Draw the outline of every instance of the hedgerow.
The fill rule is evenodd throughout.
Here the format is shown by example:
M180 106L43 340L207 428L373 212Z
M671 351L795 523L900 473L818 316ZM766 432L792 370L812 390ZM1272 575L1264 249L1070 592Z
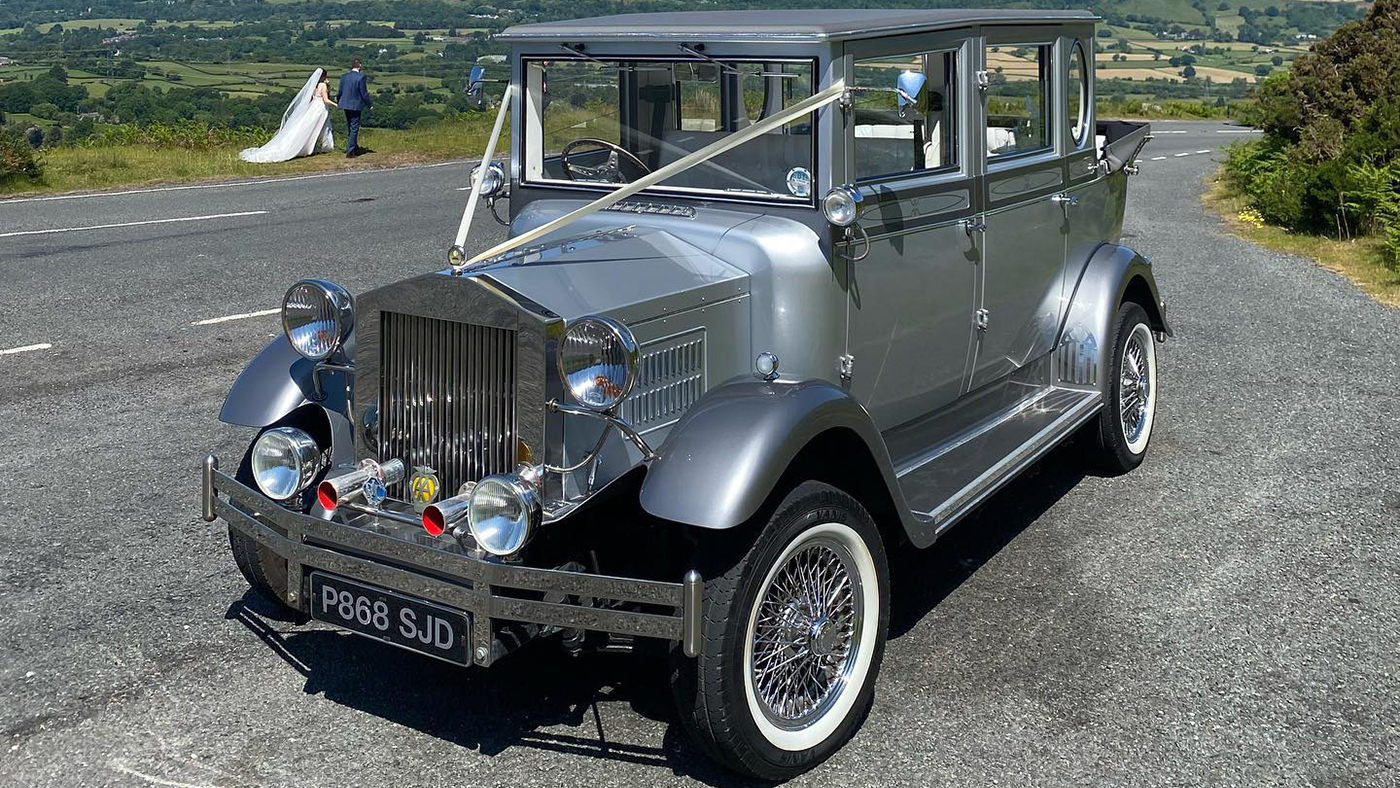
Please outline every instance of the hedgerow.
M1295 61L1291 70L1268 78L1260 87L1252 121L1266 132L1261 140L1237 145L1230 149L1225 168L1228 183L1246 196L1265 221L1292 230L1346 238L1364 234L1382 234L1391 266L1400 269L1400 0L1377 0L1366 18L1341 27L1333 37L1316 45L1313 52Z

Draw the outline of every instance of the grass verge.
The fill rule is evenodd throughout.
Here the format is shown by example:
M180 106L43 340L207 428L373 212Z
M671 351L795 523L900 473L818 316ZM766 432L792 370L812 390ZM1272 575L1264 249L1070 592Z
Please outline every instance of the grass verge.
M1242 196L1233 192L1218 172L1203 197L1205 205L1219 215L1233 235L1273 250L1310 258L1326 269L1342 274L1379 302L1400 308L1400 273L1387 267L1384 260L1381 239L1374 237L1362 237L1351 240L1343 240L1297 233L1262 223Z
M230 145L190 148L175 146L125 144L47 148L43 153L43 176L36 181L17 179L0 182L0 197L96 190L112 188L357 169L371 169L481 155L495 115L466 115L424 124L406 130L362 129L360 144L375 150L371 154L348 160L340 150L278 163L254 164L237 158L241 146ZM505 150L509 141L504 134L500 145ZM343 145L344 139L337 134L337 145Z

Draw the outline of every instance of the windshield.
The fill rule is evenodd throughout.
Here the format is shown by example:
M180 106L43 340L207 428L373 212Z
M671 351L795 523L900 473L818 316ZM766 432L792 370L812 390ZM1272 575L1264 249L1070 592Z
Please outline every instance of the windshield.
M812 96L812 61L669 61L568 59L525 61L525 180L529 182L605 185L626 184ZM658 189L811 202L813 147L810 114L667 179Z

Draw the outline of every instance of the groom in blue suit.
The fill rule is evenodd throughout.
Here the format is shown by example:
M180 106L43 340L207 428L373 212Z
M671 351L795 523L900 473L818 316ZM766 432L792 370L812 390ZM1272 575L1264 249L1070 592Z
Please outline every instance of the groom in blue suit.
M348 159L372 151L358 146L358 137L362 113L371 109L371 102L367 87L367 80L362 71L362 61L357 58L352 61L352 70L344 74L340 79L336 106L344 110L349 128L348 143L346 154Z

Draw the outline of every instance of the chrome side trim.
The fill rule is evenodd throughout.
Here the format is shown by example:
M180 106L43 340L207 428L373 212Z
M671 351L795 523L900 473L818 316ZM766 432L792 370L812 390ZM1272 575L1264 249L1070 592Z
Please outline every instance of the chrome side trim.
M926 514L936 525L936 534L940 534L1020 472L1058 444L1062 438L1097 414L1103 404L1101 395L1097 393L1085 397L1083 401L1072 407L1013 452L1006 456L936 508Z

